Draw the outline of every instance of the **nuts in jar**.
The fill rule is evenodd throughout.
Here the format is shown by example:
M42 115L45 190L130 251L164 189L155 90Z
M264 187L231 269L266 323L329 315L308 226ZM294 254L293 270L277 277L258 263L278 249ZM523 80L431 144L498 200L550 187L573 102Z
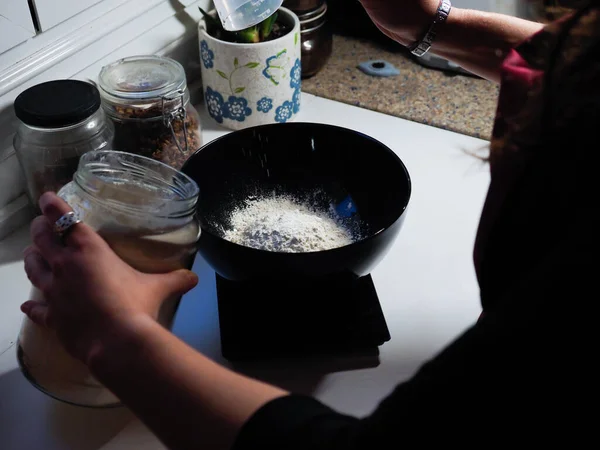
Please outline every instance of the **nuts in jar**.
M103 107L115 128L114 149L153 158L179 169L191 154L202 145L199 115L191 103L183 67L176 61L169 58L153 56L134 56L117 61L103 68L99 77L99 83Z
M189 156L202 145L199 133L195 132L199 126L198 116L191 105L187 105L185 109L185 118L173 120L171 124L172 128L166 125L162 119L162 114L155 106L147 109L115 107L115 115L111 116L115 129L114 148L158 160L177 169L181 168Z

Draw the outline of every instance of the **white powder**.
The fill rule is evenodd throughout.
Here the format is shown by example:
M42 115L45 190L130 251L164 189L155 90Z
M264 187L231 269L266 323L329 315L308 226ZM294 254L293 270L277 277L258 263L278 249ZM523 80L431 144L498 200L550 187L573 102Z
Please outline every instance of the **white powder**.
M245 201L244 205L233 210L230 217L231 228L224 232L223 238L234 243L258 249L276 252L286 252L293 253L323 251L351 244L354 240L351 232L336 219L334 214L317 209L306 203L301 203L287 196L274 196Z

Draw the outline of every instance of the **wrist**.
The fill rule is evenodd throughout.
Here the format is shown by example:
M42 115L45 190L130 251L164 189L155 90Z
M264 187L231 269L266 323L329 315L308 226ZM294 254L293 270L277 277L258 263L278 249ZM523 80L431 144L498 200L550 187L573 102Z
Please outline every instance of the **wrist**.
M436 16L437 11L440 4L440 0L420 1L417 10L411 12L410 22L402 24L401 28L395 30L396 35L400 38L399 42L406 46L409 46L421 39L425 34L431 25Z
M137 315L111 324L105 328L101 336L91 342L84 356L84 361L94 375L100 379L104 378L108 374L121 372L127 368L133 360L146 351L147 342L151 341L150 336L155 333L156 327L162 328L152 317L144 315Z

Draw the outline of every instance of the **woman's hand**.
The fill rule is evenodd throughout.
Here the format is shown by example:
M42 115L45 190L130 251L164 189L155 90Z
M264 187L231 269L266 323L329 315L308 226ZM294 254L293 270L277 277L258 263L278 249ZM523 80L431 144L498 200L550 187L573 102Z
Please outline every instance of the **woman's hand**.
M94 346L106 339L115 339L122 333L131 331L138 319L156 319L161 303L170 297L184 294L197 284L197 276L186 269L164 274L144 274L134 269L119 258L99 235L84 223L74 224L62 241L53 230L54 222L72 209L65 202L53 193L45 193L39 202L43 215L35 219L30 227L33 244L24 251L25 270L29 279L44 295L46 302L28 301L21 306L22 311L34 322L54 328L66 349L73 356L87 363Z
M410 45L422 38L423 33L425 33L435 17L436 12L439 5L439 0L360 0L367 13L378 28L389 37L406 46Z

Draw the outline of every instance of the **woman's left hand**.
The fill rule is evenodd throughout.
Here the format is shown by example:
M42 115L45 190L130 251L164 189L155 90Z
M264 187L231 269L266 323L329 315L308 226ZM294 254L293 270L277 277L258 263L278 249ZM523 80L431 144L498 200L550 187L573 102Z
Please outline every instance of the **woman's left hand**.
M122 332L129 332L138 319L156 319L161 304L168 298L186 293L197 284L197 276L186 269L164 274L147 274L137 271L120 259L97 233L84 223L74 224L62 240L53 230L54 223L72 208L54 193L45 193L39 202L43 215L34 219L31 228L32 245L24 251L25 270L30 281L44 294L45 302L29 301L20 306L22 310L33 322L56 329L60 340L70 354L86 363L95 344L107 339L113 339Z

